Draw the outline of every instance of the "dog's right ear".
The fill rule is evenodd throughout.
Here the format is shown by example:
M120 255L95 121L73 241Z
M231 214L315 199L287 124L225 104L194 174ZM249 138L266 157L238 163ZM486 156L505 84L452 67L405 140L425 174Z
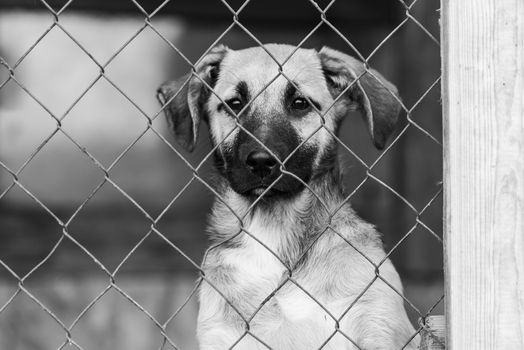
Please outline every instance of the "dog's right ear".
M174 134L176 141L187 150L190 152L194 149L198 138L198 131L200 122L204 117L205 110L204 106L211 93L209 87L213 88L218 77L220 63L229 49L225 45L220 45L213 48L197 65L194 71L175 81L167 81L158 88L157 93L157 98L163 107L169 127Z

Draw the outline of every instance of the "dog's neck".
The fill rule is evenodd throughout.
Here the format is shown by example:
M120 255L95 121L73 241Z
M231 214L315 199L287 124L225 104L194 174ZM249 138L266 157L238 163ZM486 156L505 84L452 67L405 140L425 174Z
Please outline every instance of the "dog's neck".
M301 254L317 235L322 234L336 210L347 217L348 211L353 215L352 210L348 203L344 202L344 193L340 179L341 175L336 162L324 170L321 175L317 175L310 180L307 187L293 197L255 200L234 192L224 179L220 186L210 220L209 230L212 238L216 243L223 242L221 246L226 249L241 247L247 241L257 241L257 245L264 246L272 251L289 266L293 266Z

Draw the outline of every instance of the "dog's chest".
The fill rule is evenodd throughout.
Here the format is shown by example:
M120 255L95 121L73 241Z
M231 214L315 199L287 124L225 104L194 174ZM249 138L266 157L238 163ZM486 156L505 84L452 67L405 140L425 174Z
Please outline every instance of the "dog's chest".
M340 241L326 234L314 243L307 256L298 269L293 269L291 276L286 266L294 266L302 251L299 246L292 243L299 243L308 227L255 218L244 229L249 233L243 233L234 245L220 249L214 254L208 276L216 288L221 291L221 295L216 294L218 308L213 308L212 300L205 294L201 299L201 319L212 319L209 315L215 315L229 326L238 327L238 332L242 332L245 320L249 320L250 330L272 348L279 349L296 349L319 348L332 334L336 326L332 315L340 316L356 295L361 292L363 287L346 283L349 276L345 267L352 266L357 272L361 270L372 278L373 271L367 262L341 239ZM326 349L347 349L347 339L333 337ZM238 349L259 349L253 344ZM231 303L225 301L224 297Z
M305 320L322 311L316 302L302 288L308 288L307 283L301 278L301 274L295 271L290 280L288 267L295 261L299 253L298 248L290 246L289 236L293 233L283 232L269 224L262 225L256 221L247 228L248 233L244 237L241 245L224 254L224 262L233 268L233 281L236 291L240 293L237 299L247 301L241 308L245 310L248 316L257 309L264 301L265 303L260 310L259 318L267 318L263 321L268 322L267 317L272 318L272 321L279 322L284 319L300 321ZM267 300L268 296L274 294L271 299Z
M241 247L227 257L225 262L234 266L233 288L237 294L234 300L238 303L234 306L241 312L246 319L250 319L251 330L267 344L276 349L293 349L315 347L319 347L329 336L335 326L334 321L319 304L328 306L329 302L322 296L311 294L313 289L309 282L310 278L317 279L313 276L305 280L300 273L293 273L290 280L287 268L279 260L275 255L253 239L249 239L248 243Z
M284 259L276 235L281 233L272 231L271 228L258 225L250 225L246 230L250 233L244 235L241 245L230 250L223 256L225 264L233 267L235 281L240 288L245 289L254 289L259 290L261 294L277 287L287 270L284 264Z

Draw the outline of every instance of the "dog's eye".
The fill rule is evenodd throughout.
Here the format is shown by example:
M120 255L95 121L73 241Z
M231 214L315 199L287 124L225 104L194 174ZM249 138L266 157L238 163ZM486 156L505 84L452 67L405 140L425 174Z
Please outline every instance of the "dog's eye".
M241 112L239 111L243 108L243 104L241 100L237 98L234 98L227 101L226 102L227 105L236 113Z
M292 108L298 110L304 110L308 108L310 106L308 101L305 98L299 97L295 99L294 99L291 105Z

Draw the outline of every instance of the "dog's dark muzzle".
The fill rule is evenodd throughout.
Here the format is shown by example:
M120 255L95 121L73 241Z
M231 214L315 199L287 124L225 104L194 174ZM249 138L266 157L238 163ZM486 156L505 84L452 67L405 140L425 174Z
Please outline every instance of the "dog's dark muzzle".
M300 146L300 138L288 123L282 123L271 126L266 125L254 128L252 131L246 128L249 132L240 131L232 148L228 163L226 175L233 189L238 193L251 196L260 194L264 192L269 196L292 194L301 190L310 178L316 150L310 147Z

